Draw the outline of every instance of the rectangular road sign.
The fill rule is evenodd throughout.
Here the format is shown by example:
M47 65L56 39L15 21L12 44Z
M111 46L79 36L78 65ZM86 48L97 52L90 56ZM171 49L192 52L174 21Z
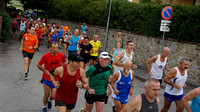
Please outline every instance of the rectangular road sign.
M167 26L160 26L160 31L167 32L171 31L169 30L171 29Z

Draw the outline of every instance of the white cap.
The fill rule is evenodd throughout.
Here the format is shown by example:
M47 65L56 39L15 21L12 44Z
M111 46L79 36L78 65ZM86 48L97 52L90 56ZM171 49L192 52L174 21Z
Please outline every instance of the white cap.
M102 58L109 58L110 59L109 53L105 52L102 52L99 57Z

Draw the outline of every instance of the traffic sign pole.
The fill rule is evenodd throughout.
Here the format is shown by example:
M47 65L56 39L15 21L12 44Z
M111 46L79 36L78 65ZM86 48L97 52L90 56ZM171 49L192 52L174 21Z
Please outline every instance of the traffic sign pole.
M164 44L164 38L165 32L163 32L163 35L161 48L160 55L162 52L162 51Z
M165 32L169 32L170 28L169 27L169 23L170 25L171 21L168 21L172 18L173 12L173 8L169 6L168 6L164 8L163 9L161 14L163 19L164 19L166 20L161 20L160 32L161 31L163 31L162 45L161 46L160 55L162 52L162 51L164 44Z

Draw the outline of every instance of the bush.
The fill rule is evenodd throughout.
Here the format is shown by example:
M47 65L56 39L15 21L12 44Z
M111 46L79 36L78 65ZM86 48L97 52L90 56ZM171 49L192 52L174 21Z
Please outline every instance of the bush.
M162 4L148 3L142 3L138 4L129 2L125 2L124 0L113 0L110 21L110 27L113 28L125 30L133 32L133 33L138 34L155 37L161 37L163 32L160 32L160 24L162 19L161 14L162 9L166 6ZM51 7L49 11L49 17L79 22L85 22L89 24L102 26L106 26L107 19L110 0L106 0L58 0L55 2L52 1L49 7ZM170 38L175 39L179 41L193 42L198 43L200 42L200 6L187 6L173 5L174 14L171 20L170 28L170 32L166 34L166 38ZM149 0L143 0L144 2Z
M5 41L5 40L11 33L11 19L9 14L5 12L0 12L0 16L2 16L2 29L1 34L0 41Z

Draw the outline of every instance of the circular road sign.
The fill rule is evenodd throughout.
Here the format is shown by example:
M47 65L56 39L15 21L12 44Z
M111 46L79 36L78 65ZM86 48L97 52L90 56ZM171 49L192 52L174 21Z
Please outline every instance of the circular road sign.
M168 20L170 20L172 18L173 12L173 8L170 6L165 6L167 7L163 8L162 13L163 14L161 14L163 19Z

